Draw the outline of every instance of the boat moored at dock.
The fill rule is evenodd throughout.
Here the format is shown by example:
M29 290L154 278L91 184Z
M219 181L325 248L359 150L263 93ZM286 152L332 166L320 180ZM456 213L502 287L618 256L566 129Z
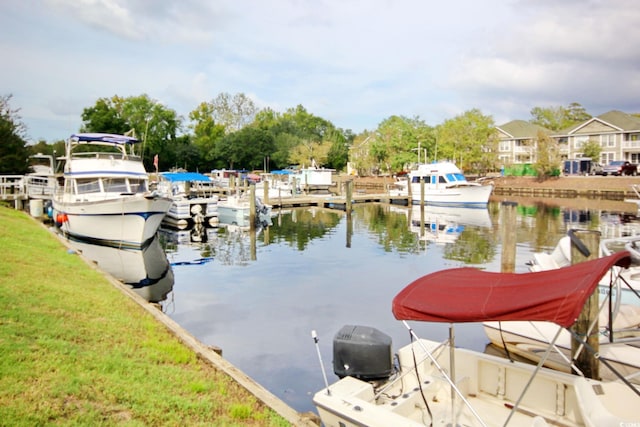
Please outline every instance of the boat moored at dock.
M163 195L172 199L172 204L163 221L167 225L176 228L183 229L201 223L213 226L218 223L218 208L219 195L214 193L213 180L209 177L200 173L188 172L163 172L159 174L158 191Z
M631 259L626 251L571 266L561 270L519 274L488 272L468 267L454 268L430 273L415 280L397 294L392 303L392 314L409 329L412 342L400 349L394 357L389 337L373 328L347 325L335 335L333 351L334 373L341 379L316 393L313 399L324 427L371 426L552 426L617 426L637 422L637 407L640 403L640 391L631 384L617 381L603 381L560 372L543 367L545 355L537 366L456 347L452 325L448 340L440 342L419 338L407 322L416 321L454 324L488 321L548 321L569 329L576 321L584 304L596 288L600 279L613 266L628 267Z
M413 203L423 202L430 205L476 207L486 207L493 189L493 185L467 181L466 177L454 163L448 162L439 162L427 164L420 164L416 169L409 172L408 179L397 180L396 185L391 194L396 195L411 196ZM421 194L424 186L424 195Z
M140 248L153 238L172 203L171 199L149 191L148 176L140 157L134 154L133 146L139 142L136 138L121 135L98 133L81 133L71 135L66 142L65 147L64 186L57 189L52 199L55 220L63 234L69 237L111 246Z

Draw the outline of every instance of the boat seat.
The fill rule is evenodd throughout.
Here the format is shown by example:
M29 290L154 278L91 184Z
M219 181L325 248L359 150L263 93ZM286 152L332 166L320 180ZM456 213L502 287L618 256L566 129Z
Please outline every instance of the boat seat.
M604 383L591 381L583 377L577 377L574 382L574 387L579 409L586 427L615 426L634 425L638 420L638 408L640 404L640 397L637 395L625 385L618 382L612 382Z

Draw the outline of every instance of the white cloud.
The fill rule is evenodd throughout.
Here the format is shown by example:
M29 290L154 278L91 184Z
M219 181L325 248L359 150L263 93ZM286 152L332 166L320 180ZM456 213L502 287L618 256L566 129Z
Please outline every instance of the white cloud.
M230 0L139 1L135 0L45 0L44 6L33 0L0 4L0 45L9 65L0 69L0 93L13 93L16 108L22 108L24 122L34 131L33 137L60 138L59 128L80 123L80 112L101 97L148 95L185 116L201 102L211 100L221 92L249 94L259 106L282 111L300 104L312 113L357 132L375 127L390 115L418 116L432 126L474 107L495 118L498 123L514 119L527 119L532 107L580 102L594 115L616 108L631 112L640 111L640 103L634 96L640 87L637 52L640 47L640 11L633 0L589 1L511 0L428 2L417 0L270 1Z

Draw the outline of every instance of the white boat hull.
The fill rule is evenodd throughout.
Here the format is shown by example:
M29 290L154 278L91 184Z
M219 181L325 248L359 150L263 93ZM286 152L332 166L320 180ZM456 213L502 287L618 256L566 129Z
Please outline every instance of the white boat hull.
M188 198L174 198L171 206L164 219L164 223L170 226L181 229L196 224L201 224L216 225L218 222L218 196L210 197Z
M101 244L122 247L139 247L149 242L156 233L171 204L171 199L136 194L105 200L67 203L54 199L53 206L56 216L62 215L63 220L60 225L61 231L70 238L96 242Z
M234 225L243 226L248 226L249 224L250 210L248 206L218 205L218 217L220 224Z
M437 206L486 206L493 189L492 185L472 185L468 186L436 189L425 189L424 196L424 203ZM412 184L412 203L420 203L422 199L420 184Z
M549 322L535 322L513 321L511 322L487 322L483 324L485 332L492 344L499 348L506 347L509 352L538 364L541 357L558 330L559 326ZM632 382L640 384L640 347L623 342L607 343L607 337L602 336L599 351L599 355L610 363L618 373L626 377L630 377ZM571 334L563 328L556 342L557 350L569 359L571 358ZM547 367L569 373L571 369L568 362L555 350L545 364ZM619 378L601 362L600 367L600 374L604 380L615 380ZM637 338L637 324L636 332L630 331L628 338ZM629 318L637 317L637 313L629 313ZM627 324L618 326L632 326Z

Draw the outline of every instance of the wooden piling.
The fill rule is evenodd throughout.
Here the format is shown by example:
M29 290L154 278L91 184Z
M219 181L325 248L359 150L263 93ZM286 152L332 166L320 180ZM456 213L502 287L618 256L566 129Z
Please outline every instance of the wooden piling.
M599 326L598 322L599 304L599 293L597 288L586 302L578 319L571 328L580 337L586 337L587 344L593 348L596 353L599 352ZM572 264L594 259L599 257L600 231L586 230L571 230L572 235L571 254ZM599 368L599 363L597 359L574 339L571 340L571 351L572 359L577 367L587 378L600 379ZM576 238L583 243L590 253L584 254L575 243ZM590 325L594 324L590 332Z
M346 186L346 198L345 209L347 214L350 215L352 211L352 204L353 184L353 180L350 179L345 182Z
M516 216L517 203L510 201L504 201L501 204L500 214L501 212L501 218L500 222L501 226L502 245L501 266L501 271L511 273L515 272L516 245L517 241L516 236Z
M256 211L255 188L255 184L251 184L248 191L249 197L249 203L250 207L249 212L249 227L250 231L255 231L256 225Z

